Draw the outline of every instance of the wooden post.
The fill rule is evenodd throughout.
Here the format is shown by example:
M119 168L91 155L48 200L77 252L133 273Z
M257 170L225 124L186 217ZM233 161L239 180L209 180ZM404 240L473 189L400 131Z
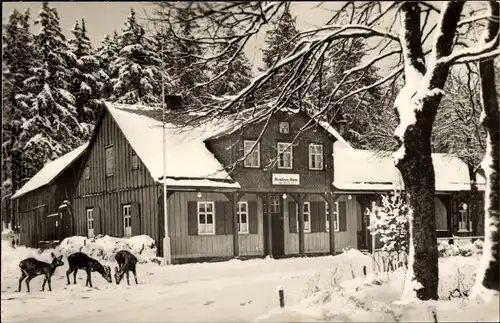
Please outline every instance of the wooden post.
M329 221L330 225L329 230L330 253L331 255L335 255L335 234L334 219L335 221L334 213L335 199L333 195L332 195L328 197L329 213Z
M272 225L271 210L272 196L268 192L267 197L267 254L268 256L272 256L273 252L272 251Z
M299 244L299 253L300 257L305 255L304 236L304 223L303 204L304 197L300 194L298 194L298 199L297 197L298 203L298 215L299 215L298 219L299 225L298 224Z
M279 287L278 291L279 297L280 308L284 308L285 304L284 299L284 292L282 287Z
M238 193L236 192L232 192L234 193L231 193L232 206L233 210L233 253L234 257L238 257L239 255L239 227L238 206Z

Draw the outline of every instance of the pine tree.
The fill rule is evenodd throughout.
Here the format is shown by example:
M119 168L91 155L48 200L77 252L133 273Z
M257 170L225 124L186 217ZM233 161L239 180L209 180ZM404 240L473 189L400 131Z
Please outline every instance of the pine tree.
M137 103L142 103L146 104L157 103L161 101L161 61L156 53L153 41L146 36L144 28L137 22L134 10L132 8L127 19L126 26L123 32L119 37L120 41L120 50L117 58L111 63L110 72L112 76L111 83L113 86L113 94L111 98L115 102L132 104Z
M23 144L23 164L27 167L31 167L28 171L28 177L33 176L47 161L55 159L82 144L82 141L89 137L89 130L79 125L75 105L75 98L70 92L71 72L67 67L75 62L77 58L70 52L64 36L61 31L59 24L59 17L55 8L50 7L48 3L44 2L38 18L34 23L40 25L40 31L35 37L35 43L39 51L40 64L31 69L32 76L24 81L29 88L31 100L28 119L23 124L19 139Z
M28 89L24 82L30 75L37 61L33 35L30 33L30 11L20 12L15 9L9 17L8 23L4 26L3 35L3 44L2 67L3 73L2 88L3 92L2 99L2 126L3 130L2 137L2 192L7 195L14 192L22 186L26 179L24 175L23 147L19 137L25 120L29 117L29 100Z
M239 46L235 43L221 59L221 64L215 67L213 73L215 77L225 72L225 74L215 81L212 86L212 95L219 96L234 95L241 91L244 88L249 85L253 77L251 64L243 51L241 51L227 66L227 64L233 57L237 51Z
M87 35L85 22L82 18L81 25L77 21L72 31L74 38L69 40L70 47L76 59L75 63L71 71L71 91L75 98L75 104L77 111L78 119L81 124L84 123L90 126L94 124L97 116L97 111L101 103L99 99L101 85L98 79L99 62L93 53L90 40Z
M108 99L112 96L113 87L111 83L111 74L110 70L111 64L118 56L120 50L119 41L119 37L117 31L114 31L112 36L106 35L101 42L101 46L96 50L96 56L99 61L99 65L98 78L100 85L100 97L104 99Z

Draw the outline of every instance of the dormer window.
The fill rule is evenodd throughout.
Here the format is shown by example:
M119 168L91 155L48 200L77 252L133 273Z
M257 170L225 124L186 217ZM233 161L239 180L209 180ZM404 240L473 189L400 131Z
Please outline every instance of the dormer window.
M279 122L279 132L282 134L289 134L290 130L289 122Z

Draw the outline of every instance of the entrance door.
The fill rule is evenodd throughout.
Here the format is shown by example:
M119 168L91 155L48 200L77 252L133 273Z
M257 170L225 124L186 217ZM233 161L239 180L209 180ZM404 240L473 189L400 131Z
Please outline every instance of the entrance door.
M282 197L279 195L273 197L270 209L271 216L272 238L272 251L273 257L277 257L285 255L284 240L284 223L283 206L283 202Z

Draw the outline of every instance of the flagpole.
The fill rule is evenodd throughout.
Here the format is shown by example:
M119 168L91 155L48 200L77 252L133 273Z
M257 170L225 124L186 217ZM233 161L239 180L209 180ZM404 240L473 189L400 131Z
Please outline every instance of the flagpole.
M163 143L162 147L163 153L163 199L164 221L164 228L163 251L164 265L171 265L171 248L169 232L168 219L167 191L167 182L166 147L166 127L165 104L165 99L164 76L165 70L163 52L163 9L161 12L162 19L161 22L161 29L160 48L161 63L162 67L161 75L162 109L162 135Z

